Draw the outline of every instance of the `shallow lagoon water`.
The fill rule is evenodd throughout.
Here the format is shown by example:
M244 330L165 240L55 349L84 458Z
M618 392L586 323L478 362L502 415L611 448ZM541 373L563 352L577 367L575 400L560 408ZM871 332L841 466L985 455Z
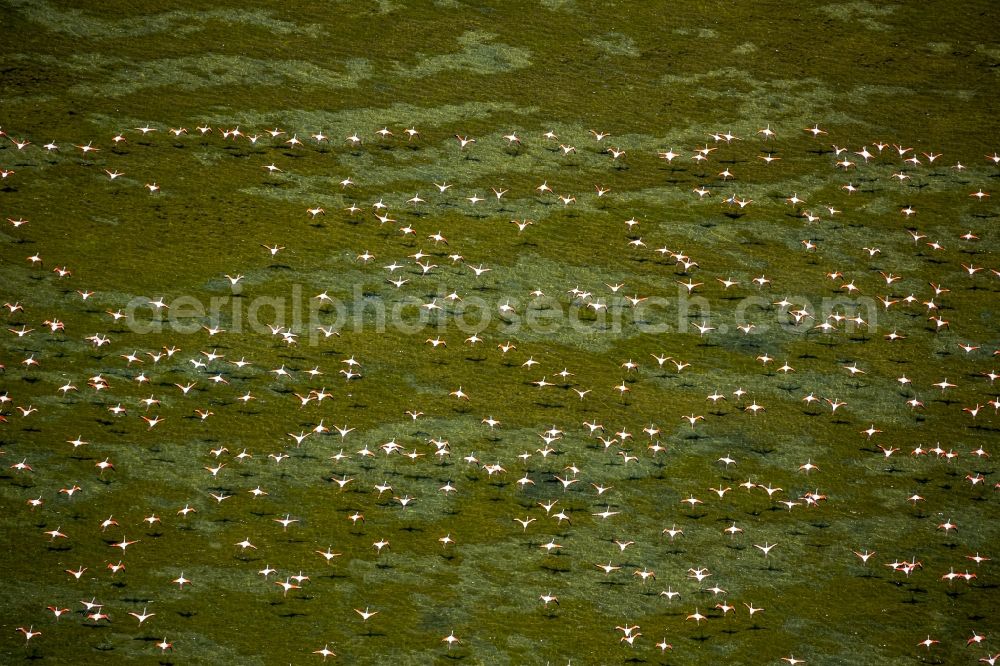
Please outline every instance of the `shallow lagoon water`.
M73 8L67 3L4 2L0 18L13 46L6 52L0 128L32 145L0 144L0 214L29 224L3 226L0 262L2 297L25 308L5 316L5 328L37 330L3 337L3 423L5 535L2 650L4 662L318 663L325 644L345 663L777 663L785 655L825 664L973 663L997 650L995 561L974 564L966 555L996 556L996 463L971 451L995 449L997 417L989 405L974 418L961 410L997 398L988 376L997 344L995 203L968 195L995 184L995 8L825 3L790 12L782 5L711 3L629 6L567 2L480 4L311 3L251 11L236 5ZM822 316L859 313L868 324L823 332L789 323L782 297ZM924 305L882 307L875 297L931 299L931 282L951 289L933 298L950 325L937 333ZM852 153L880 141L912 146L922 165L906 165L891 145L868 163ZM582 422L631 431L633 439L606 447ZM103 602L111 622L85 620L80 601ZM289 439L321 422L355 431ZM256 145L219 136L236 126L263 135ZM659 246L686 253L700 265L685 273ZM392 439L422 457L386 456L377 448ZM545 458L539 433L552 426L565 431ZM311 578L285 595L273 582L301 572ZM288 325L301 337L291 347L263 326ZM566 292L576 286L609 307L595 311ZM554 499L572 521L559 524L537 504ZM836 411L800 400L809 393L848 403ZM325 388L333 397L301 407L295 395ZM421 248L438 267L425 276L409 256ZM783 506L812 490L828 496L816 506ZM907 576L884 565L912 557L924 564ZM634 647L621 642L616 625L641 625ZM396 289L383 266L395 260L408 283ZM747 480L784 489L773 497L738 486ZM847 147L854 167L839 169L831 144ZM182 351L155 364L145 354L173 344ZM188 361L214 350L226 356L199 370ZM939 443L957 459L909 454ZM396 222L381 224L369 210L380 199ZM351 356L361 362L359 379L337 374ZM569 464L581 470L567 491L557 479ZM437 459L430 438L449 440L450 457ZM951 569L977 573L970 582L939 579ZM574 204L535 192L542 180ZM160 296L173 307L158 316L146 302ZM111 388L95 392L86 379L100 372ZM717 149L700 165L689 157L705 145ZM729 131L742 139L716 143L708 133ZM665 453L647 450L651 424ZM713 573L701 584L687 577L698 566ZM339 328L340 338L319 336L316 324ZM52 333L41 322L55 316L66 330ZM98 348L84 339L97 332L112 342ZM463 641L449 650L440 640L451 631ZM481 322L481 345L462 344ZM865 567L851 551L878 551ZM131 315L117 324L105 312L122 308ZM722 202L731 195L754 201L745 208ZM680 372L656 353L692 364ZM156 612L141 626L126 612ZM434 299L446 309L435 314L418 307ZM20 625L43 632L26 643ZM71 608L57 621L45 606ZM634 309L623 295L650 297ZM379 611L365 623L353 608ZM477 138L464 151L453 135ZM766 559L754 544L777 544ZM879 271L903 276L888 287ZM510 219L534 221L521 234ZM139 416L166 417L152 429ZM173 386L197 382L187 397ZM318 308L322 291L338 302ZM78 581L63 570L89 568ZM274 258L261 244L285 246ZM590 483L614 487L600 497Z

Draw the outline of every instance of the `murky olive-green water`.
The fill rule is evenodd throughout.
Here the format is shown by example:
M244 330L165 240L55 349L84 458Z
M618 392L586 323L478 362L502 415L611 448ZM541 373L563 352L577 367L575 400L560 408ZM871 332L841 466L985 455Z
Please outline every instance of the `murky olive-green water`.
M2 436L0 662L269 664L352 663L584 664L645 663L971 664L1000 652L995 559L997 555L996 388L998 241L996 227L998 20L992 3L828 3L338 2L245 7L234 3L73 3L0 0L0 72L0 279ZM88 617L83 601L99 603L109 619ZM640 625L631 646L616 627ZM920 561L907 573L886 565Z

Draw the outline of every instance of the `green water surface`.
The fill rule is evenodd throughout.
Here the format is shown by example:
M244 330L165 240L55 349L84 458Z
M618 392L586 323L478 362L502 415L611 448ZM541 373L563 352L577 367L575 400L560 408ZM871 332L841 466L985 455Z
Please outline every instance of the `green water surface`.
M810 664L974 663L1000 651L996 562L968 556L997 557L996 399L998 240L994 197L997 174L997 7L990 2L504 2L84 3L0 0L0 131L0 292L3 308L1 461L0 662L320 664L324 645L343 663L594 664L778 664L791 655ZM93 598L111 620L87 619L82 602ZM630 647L616 627L634 625L641 634ZM274 583L309 576L286 594ZM885 565L919 560L909 575Z

